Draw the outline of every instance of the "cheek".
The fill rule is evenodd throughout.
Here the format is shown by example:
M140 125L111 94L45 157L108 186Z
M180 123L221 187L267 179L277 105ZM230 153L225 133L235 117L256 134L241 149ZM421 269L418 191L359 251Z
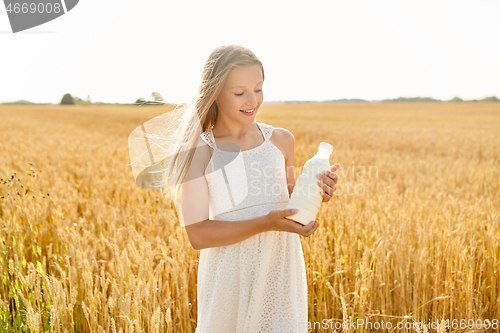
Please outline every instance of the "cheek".
M242 104L241 98L238 98L238 96L233 96L228 104L231 108L239 110Z
M238 100L237 96L225 95L219 99L219 104L221 107L221 108L230 110L236 108L238 108L239 104L242 104Z

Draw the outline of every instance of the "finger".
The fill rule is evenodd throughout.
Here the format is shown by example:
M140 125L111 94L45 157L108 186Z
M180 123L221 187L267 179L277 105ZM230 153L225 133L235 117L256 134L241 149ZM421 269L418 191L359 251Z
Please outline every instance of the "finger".
M323 191L322 196L326 198L325 193L327 196L331 196L332 192L333 194L332 187L336 185L335 184L331 184L331 186L322 182L318 182L318 184ZM334 181L329 180L332 182Z
M328 171L326 171L323 173L318 175L318 179L322 180L324 183L331 184L332 187L336 183L338 179L338 175L336 173Z
M300 233L304 236L308 235L314 228L315 222L316 221L312 221L306 225L302 226L301 231Z
M334 185L336 185L336 183L334 179L332 178L331 173L329 176L325 177L324 176L323 183L325 184L332 188L333 188Z
M315 221L311 221L310 225L310 229L307 231L312 232L315 230L315 229L317 225L317 220L313 220Z
M324 191L322 189L321 194L322 198L322 202L327 202L328 200L328 198Z
M338 175L336 173L332 173L331 172L330 177L334 182L336 185L338 180Z
M327 185L326 188L325 194L329 197L331 197L331 196L333 192L333 188L335 185L334 183L333 185L329 186L331 185Z
M340 163L335 163L337 164L332 165L330 168L332 172L336 171L337 170L341 167Z
M321 196L322 194L323 202L327 202L331 199L332 195L332 194L322 191ZM333 194L333 189L331 191Z
M318 221L314 221L313 227L310 231L309 229L307 236L309 236L317 229Z
M302 228L304 232L307 232L314 227L314 222L316 221L313 221L309 222L306 226L305 224Z
M327 182L327 180L333 182L335 184L336 184L338 179L338 175L336 173L328 171L326 171L324 175L327 177L324 177L324 182ZM328 183L330 183L329 181Z
M336 163L330 167L331 172L329 172L331 178L334 179L335 183L337 183L338 175L334 172L336 171L341 167L340 163Z

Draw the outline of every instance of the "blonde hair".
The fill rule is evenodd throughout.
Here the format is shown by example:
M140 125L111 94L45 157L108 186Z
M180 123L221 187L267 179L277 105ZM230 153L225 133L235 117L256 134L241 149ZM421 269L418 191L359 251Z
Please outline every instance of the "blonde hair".
M173 198L180 224L184 226L180 202L181 196L181 187L198 144L201 132L211 129L215 125L218 115L218 107L215 101L223 86L232 68L256 64L261 67L263 80L264 76L263 65L253 52L241 45L233 44L218 47L211 52L206 61L202 74L198 90L193 102L179 109L174 120L170 122L170 134L173 142L167 150L167 157L162 162L164 177L170 191L165 197Z

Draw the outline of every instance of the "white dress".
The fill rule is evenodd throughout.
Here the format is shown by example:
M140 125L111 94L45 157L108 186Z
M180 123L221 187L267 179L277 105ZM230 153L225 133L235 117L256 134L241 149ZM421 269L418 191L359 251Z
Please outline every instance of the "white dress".
M198 303L198 316L196 333L210 333L307 332L307 284L304 258L299 234L277 231L269 231L260 233L238 243L227 246L202 249L199 258L197 293ZM263 123L256 123L264 136L264 142L255 148L234 153L220 145L221 149L217 148L211 129L202 133L201 138L213 149L213 154L205 173L209 190L210 204L210 219L233 221L251 219L265 215L271 211L285 209L289 200L284 157L280 150L269 140L274 127Z

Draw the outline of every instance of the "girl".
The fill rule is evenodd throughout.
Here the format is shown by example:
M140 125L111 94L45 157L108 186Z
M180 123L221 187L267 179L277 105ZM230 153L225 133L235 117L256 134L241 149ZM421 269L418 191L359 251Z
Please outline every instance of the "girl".
M307 332L307 286L305 266L299 235L308 237L317 229L318 221L312 221L306 226L285 218L295 213L285 209L295 184L293 168L294 160L294 137L288 130L255 121L255 117L263 101L262 85L264 80L263 65L251 51L240 45L228 45L216 48L207 59L198 93L191 115L185 115L186 119L199 120L201 128L196 139L196 148L189 151L185 159L190 161L181 186L181 202L182 220L193 248L201 250L199 261L197 290L198 310L197 333L274 332ZM335 190L337 165L331 165L332 172L325 173L318 184L323 190L323 202L327 202ZM197 125L183 126L187 134Z

